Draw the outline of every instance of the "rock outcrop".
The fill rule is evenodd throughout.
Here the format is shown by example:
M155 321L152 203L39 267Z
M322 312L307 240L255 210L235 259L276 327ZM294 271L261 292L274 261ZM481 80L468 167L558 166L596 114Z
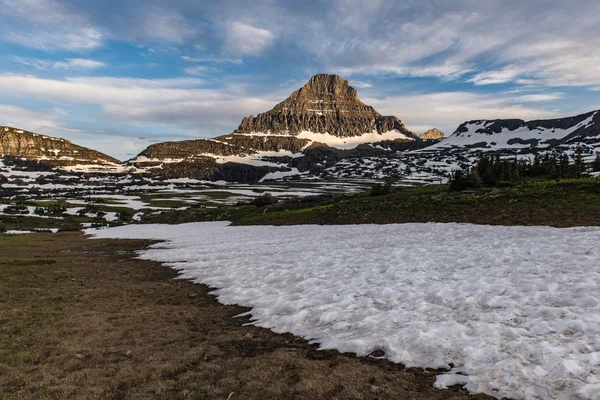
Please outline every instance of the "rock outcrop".
M79 165L83 164L94 165L117 165L121 163L119 160L97 151L84 147L76 145L67 140L38 134L10 127L0 127L0 156L4 157L9 156L23 158L30 160L35 160L48 165L58 166Z
M439 130L435 128L433 128L424 133L419 136L419 139L424 140L440 140L444 138L445 134Z
M316 133L327 133L339 137L346 137L359 136L375 130L379 133L396 130L408 137L416 138L415 134L406 129L402 122L395 117L381 115L374 108L363 103L358 97L356 90L350 86L349 82L336 75L319 74L311 78L309 82L271 110L261 114L244 118L235 133L252 133L289 134L294 135L304 131Z

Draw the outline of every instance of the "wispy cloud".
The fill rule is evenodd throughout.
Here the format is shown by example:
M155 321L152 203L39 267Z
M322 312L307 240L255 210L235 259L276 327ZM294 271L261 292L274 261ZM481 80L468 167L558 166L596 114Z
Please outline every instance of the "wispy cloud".
M34 96L57 102L76 105L89 104L100 106L107 117L131 124L173 124L180 127L199 126L199 130L210 134L210 129L221 126L219 133L226 133L237 125L243 116L266 110L275 104L276 100L269 100L248 95L241 86L235 85L217 90L198 87L203 81L197 79L187 78L159 80L101 77L81 77L58 80L25 75L0 75L0 86L14 94Z
M59 61L38 59L29 59L15 56L11 59L16 62L26 65L32 66L39 70L46 70L52 68L56 69L77 70L87 70L105 67L105 64L99 61L90 59L75 58L67 59L63 61Z
M178 43L183 43L186 39L194 36L198 31L192 22L187 19L180 13L173 9L167 9L149 4L132 17L128 26L130 39L143 41L151 41Z
M24 108L8 104L0 104L0 125L5 126L10 126L34 131L45 126L56 126L60 113L55 110L37 111Z
M205 73L209 70L209 68L205 66L192 66L194 67L189 67L184 69L184 72L190 75L201 75Z
M370 83L361 81L354 81L354 80L350 82L351 86L361 89L373 87L374 86Z
M230 58L218 56L209 56L197 57L183 56L180 58L184 61L192 63L226 63L239 64L243 64L242 60L235 58Z
M236 21L229 24L228 23L224 47L230 54L258 55L264 51L274 41L274 36L269 30L256 27L240 22Z
M91 24L84 15L76 12L60 2L52 0L0 0L0 37L7 41L19 44L23 46L47 50L60 49L72 51L83 51L93 49L102 45L104 36L99 29Z

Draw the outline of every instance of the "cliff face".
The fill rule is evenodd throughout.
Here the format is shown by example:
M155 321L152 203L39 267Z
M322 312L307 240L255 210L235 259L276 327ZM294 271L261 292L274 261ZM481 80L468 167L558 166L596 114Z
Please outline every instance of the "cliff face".
M255 117L251 116L244 118L235 133L251 133L256 132L278 134L289 134L294 135L304 131L319 133L328 133L335 136L342 137L360 136L375 129L379 133L396 130L409 137L416 138L414 134L406 129L400 120L394 117L385 117L378 113L374 108L363 103L358 97L356 90L350 86L349 82L335 75L320 74L311 78L309 82L271 110Z
M119 160L97 151L91 149L76 145L67 140L38 134L9 127L0 127L0 156L11 156L24 158L32 160L40 160L47 164L56 165L93 164L120 164Z

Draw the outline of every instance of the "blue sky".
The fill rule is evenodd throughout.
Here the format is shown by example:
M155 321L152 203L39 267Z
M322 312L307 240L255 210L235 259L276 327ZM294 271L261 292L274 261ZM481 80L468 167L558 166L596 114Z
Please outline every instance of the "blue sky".
M216 136L234 131L243 116L265 112L317 73L336 73L352 82L363 101L386 115L395 115L418 134L434 126L450 134L464 119L509 118L534 119L573 115L600 108L600 1L516 0L426 0L397 2L386 0L223 1L165 0L0 0L0 123L64 138L126 160L153 142Z

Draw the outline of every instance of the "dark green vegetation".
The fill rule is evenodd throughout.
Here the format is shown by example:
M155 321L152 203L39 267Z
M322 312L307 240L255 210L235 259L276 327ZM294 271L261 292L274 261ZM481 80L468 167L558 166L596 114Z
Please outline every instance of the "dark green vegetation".
M257 224L289 225L294 224L342 224L432 222L456 222L501 225L546 225L560 227L600 225L600 179L592 178L544 180L529 179L516 184L502 187L483 187L462 191L450 191L448 185L436 185L396 189L392 193L373 196L369 193L350 196L325 196L286 201L260 207L250 205L209 208L191 208L187 210L166 212L160 215L149 216L143 221L155 223L176 223L213 220L228 220L238 225Z
M521 182L525 179L534 178L554 179L577 178L583 177L587 170L600 171L600 155L597 154L595 159L589 166L583 161L582 150L579 146L571 160L567 154L555 152L547 152L542 155L536 153L533 160L525 161L520 161L516 159L502 159L499 154L481 156L473 168L468 167L454 172L451 177L450 190L461 190L486 186L500 186L509 185Z
M288 334L280 335L264 329L246 325L249 317L232 318L249 309L219 304L206 286L173 279L177 272L154 262L134 259L135 251L150 244L146 240L89 240L79 233L70 233L0 236L0 399L278 399L491 399L483 395L470 397L459 388L442 391L433 388L435 372L404 368L400 365L371 357L361 358L332 351L318 351L304 340Z

